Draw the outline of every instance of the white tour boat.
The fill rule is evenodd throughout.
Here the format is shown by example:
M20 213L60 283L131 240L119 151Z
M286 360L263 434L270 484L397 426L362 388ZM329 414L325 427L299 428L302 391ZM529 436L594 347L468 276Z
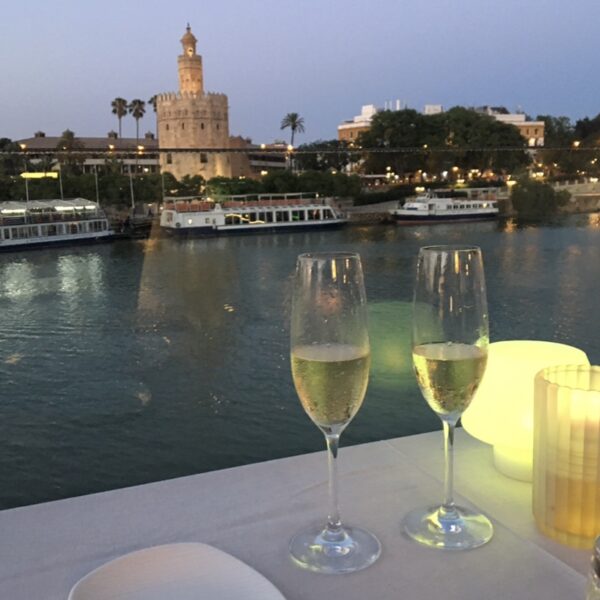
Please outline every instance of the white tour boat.
M422 194L411 200L407 200L404 205L389 211L391 216L399 223L425 223L492 219L497 218L499 211L497 202L498 198L496 188L473 188L458 191L449 189L432 190Z
M278 196L262 194L251 196L230 196L215 202L209 200L183 199L167 199L162 209L160 223L163 230L170 234L181 235L211 235L283 231L296 231L311 228L334 228L344 224L348 221L339 211L322 199L315 197L309 199L300 194L283 194Z
M81 198L69 200L44 200L0 202L0 251L59 244L89 243L109 239L113 234L106 216L97 203Z

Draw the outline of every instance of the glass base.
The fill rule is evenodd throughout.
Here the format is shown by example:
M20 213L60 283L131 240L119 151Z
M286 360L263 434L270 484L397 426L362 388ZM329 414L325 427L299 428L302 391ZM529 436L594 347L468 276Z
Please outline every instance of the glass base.
M310 530L301 532L292 537L289 548L292 558L297 565L309 570L326 574L338 574L354 572L366 568L375 562L381 553L381 545L377 538L367 531L357 528L343 528L336 532L316 527Z
M406 515L403 521L403 527L406 534L414 540L426 546L442 549L453 550L464 550L476 548L485 544L493 537L493 527L488 518L467 508L455 507L453 511L447 511L441 507L416 508Z

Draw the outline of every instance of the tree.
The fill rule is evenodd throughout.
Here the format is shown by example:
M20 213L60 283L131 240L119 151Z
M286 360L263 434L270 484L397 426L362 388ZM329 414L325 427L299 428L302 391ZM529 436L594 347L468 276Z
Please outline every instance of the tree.
M299 113L294 112L284 115L286 116L282 119L280 128L281 130L285 129L289 127L291 130L291 139L290 143L293 147L294 143L295 132L302 133L305 131L304 124L304 119L297 114Z
M0 175L7 175L11 176L18 175L23 169L27 170L27 160L23 157L19 156L21 149L18 143L13 141L8 138L0 138L0 153L7 153L0 155Z
M178 191L175 196L199 196L202 192L205 182L204 178L200 175L185 175L178 181Z
M154 112L156 113L157 111L157 95L153 95L148 101L148 104L152 106Z
M128 106L129 113L133 116L136 121L136 140L139 141L139 120L144 116L145 112L145 102L140 99L134 99Z
M407 109L399 111L381 111L374 116L369 130L359 135L358 142L360 146L385 150L389 148L398 148L404 151L391 153L383 152L375 154L370 154L366 157L365 168L367 172L383 173L389 170L399 174L413 173L424 166L423 155L420 150L425 143L435 146L441 144L440 139L432 140L430 135L426 135L425 116L412 109ZM440 128L438 137L443 134Z
M600 133L600 114L591 119L586 117L576 122L574 128L574 135L576 139L582 142L582 145L593 144L597 144Z
M537 120L543 121L545 125L544 136L545 148L539 152L538 156L545 168L546 173L551 177L563 176L567 177L575 175L582 162L583 154L573 148L576 140L575 128L568 117L564 116L554 117L550 115L538 115Z
M424 115L412 109L379 112L373 117L370 129L359 136L358 143L365 148L381 149L385 151L367 154L364 166L366 171L378 173L393 172L400 175L410 175L420 170L429 174L439 174L444 171L453 172L453 166L460 170L478 169L482 171L489 169L508 173L528 162L524 140L515 126L500 122L493 118L462 107L455 107L445 112L434 115Z
M513 206L520 217L533 218L537 218L551 216L557 213L560 207L564 206L569 201L570 193L564 190L558 192L549 184L527 178L522 178L513 188L511 194L511 198Z
M116 115L118 119L119 138L121 138L121 119L127 115L128 106L128 102L124 98L118 97L111 101L112 113Z
M239 177L231 178L218 176L209 179L206 185L206 194L212 197L216 196L246 194L260 194L263 190L261 181L249 178L240 179Z
M81 173L81 168L85 159L80 153L74 153L74 151L81 151L84 147L81 142L70 129L66 129L61 135L56 147L58 151L57 158L61 166L61 170L67 174L75 175Z
M303 144L298 147L295 156L295 163L297 168L302 171L309 170L319 171L334 170L341 171L350 161L350 156L347 151L348 143L334 139L326 141L321 140L308 144Z

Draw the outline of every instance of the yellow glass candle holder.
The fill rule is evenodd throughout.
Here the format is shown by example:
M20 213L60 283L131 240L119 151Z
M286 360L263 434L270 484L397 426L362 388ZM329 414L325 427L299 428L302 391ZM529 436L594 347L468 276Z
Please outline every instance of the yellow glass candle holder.
M534 419L533 512L537 527L546 535L562 543L579 548L591 548L594 540L600 533L600 366L559 366L546 368L537 374L535 380Z

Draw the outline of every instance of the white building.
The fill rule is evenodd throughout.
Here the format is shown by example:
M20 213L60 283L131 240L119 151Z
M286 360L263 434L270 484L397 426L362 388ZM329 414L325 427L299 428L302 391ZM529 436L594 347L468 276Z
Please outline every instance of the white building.
M337 127L339 141L354 142L360 133L368 131L370 128L373 116L381 110L374 105L362 105L361 113L350 120L345 121Z
M440 104L426 104L424 107L423 114L426 115L431 115L440 114L444 112L443 106Z
M521 112L511 113L504 107L484 106L476 109L476 111L493 117L498 121L516 126L521 134L527 141L528 147L540 147L544 146L544 141L545 123L542 121L528 121L525 114Z

